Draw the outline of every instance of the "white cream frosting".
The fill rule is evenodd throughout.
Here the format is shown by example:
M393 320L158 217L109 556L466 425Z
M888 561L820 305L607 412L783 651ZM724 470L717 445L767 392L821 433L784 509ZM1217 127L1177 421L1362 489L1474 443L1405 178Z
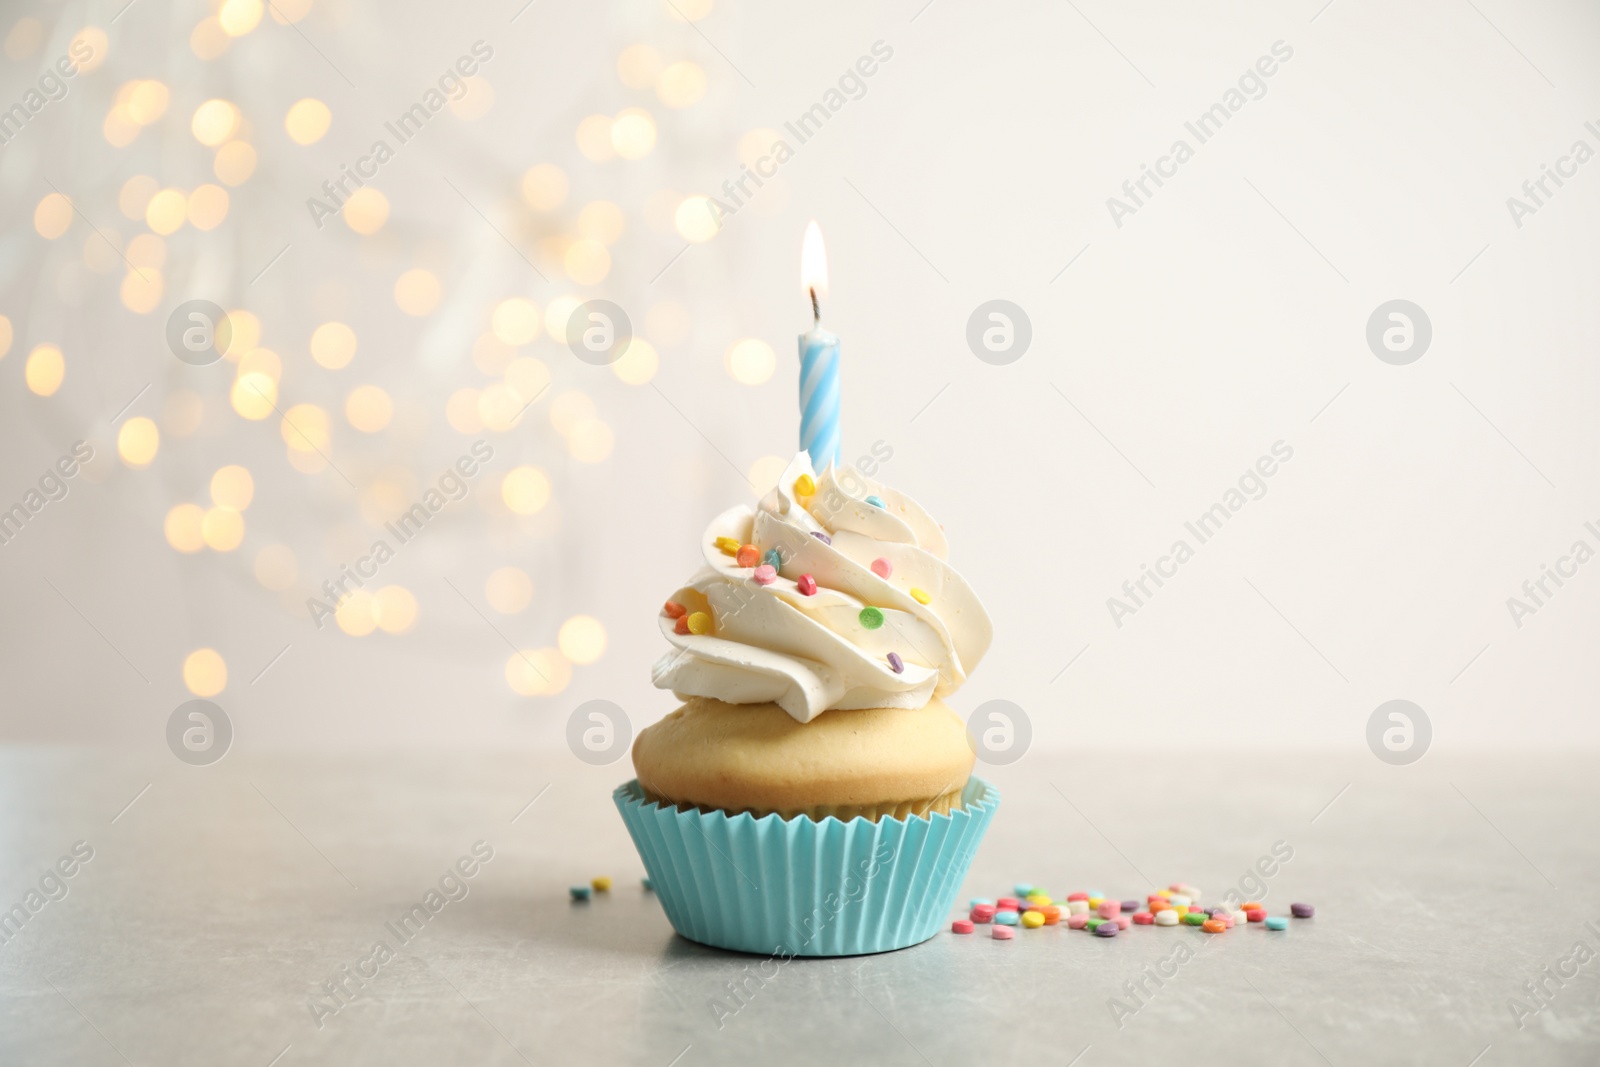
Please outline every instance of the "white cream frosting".
M653 682L685 699L698 695L736 704L774 702L805 723L827 710L881 707L918 708L957 689L985 653L992 639L992 622L970 587L945 561L947 546L943 530L914 500L847 467L814 474L808 453L800 452L756 510L742 504L715 517L701 542L705 567L671 598L691 612L705 612L712 620L711 633L679 634L673 617L661 616L662 633L674 647L653 669ZM774 581L763 586L754 580L754 568L741 567L716 545L720 536L780 554L782 564ZM885 622L870 630L859 619L867 606L881 610ZM803 474L814 479L816 493L797 498L794 487ZM797 580L812 575L818 587L814 596L801 594ZM871 570L879 558L892 565L887 579ZM896 673L887 658L893 652L901 658L904 670ZM929 595L927 605L912 597L913 587ZM812 535L828 534L831 544ZM873 495L885 506L866 502Z

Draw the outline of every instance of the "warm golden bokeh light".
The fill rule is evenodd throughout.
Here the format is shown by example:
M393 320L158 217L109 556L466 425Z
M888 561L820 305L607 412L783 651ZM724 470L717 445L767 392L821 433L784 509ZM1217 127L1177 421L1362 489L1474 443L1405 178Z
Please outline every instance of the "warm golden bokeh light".
M675 227L682 238L693 243L703 243L713 238L720 228L718 221L713 213L710 199L702 194L688 197L681 201L674 215Z
M131 83L123 87L128 92L122 104L128 117L141 126L147 126L159 120L166 110L170 100L170 91L162 82L152 79Z
M559 630L558 647L563 655L576 664L585 665L596 662L604 653L607 642L605 627L598 619L587 615L576 615L566 620Z
M201 520L201 533L206 545L215 551L226 552L236 549L242 541L244 533L244 517L237 511L231 508L217 506L206 510Z
M373 613L378 625L388 634L402 634L413 628L417 620L419 608L415 596L402 586L390 585L378 589L374 597Z
M782 457L769 455L756 460L749 469L747 477L758 495L764 495L776 486L790 462Z
M189 44L191 51L199 58L207 61L217 59L226 52L231 44L232 38L223 29L219 20L212 15L198 22L190 33Z
M151 465L159 449L160 435L156 423L147 417L141 416L127 419L119 429L117 437L117 451L125 465L132 469L143 469Z
M241 377L247 374L254 373L265 375L275 383L281 380L281 360L273 350L258 347L247 349L237 360L236 375ZM230 346L230 350L236 345L242 345L244 341L236 339ZM234 321L233 316L237 313L230 313L230 321ZM234 337L239 338L240 334L236 332Z
M579 124L576 131L576 139L579 150L588 159L594 162L604 162L614 158L615 152L611 138L613 119L609 116L597 114L584 118Z
M253 565L254 574L258 582L268 590L280 592L293 587L298 577L298 565L294 552L286 545L274 544L263 548L256 554Z
M250 372L239 375L230 391L230 401L235 412L245 419L256 421L265 419L274 413L274 407L277 397L277 382L272 376L258 372Z
M0 358L5 357L13 342L14 332L11 322L8 317L0 314Z
M206 546L202 531L204 510L194 503L184 503L171 508L166 515L164 523L164 534L169 545L178 551L188 554L199 552Z
M261 340L261 324L259 318L253 313L243 309L231 309L226 312L231 329L231 335L227 351L223 354L232 362L239 362L245 354L254 350Z
M551 491L550 482L544 472L537 467L526 465L515 468L506 474L502 481L501 490L502 499L510 510L519 515L532 515L543 509L549 501Z
M128 262L137 268L153 268L159 271L166 263L166 243L160 236L150 233L138 234L130 241L124 254Z
M528 344L537 337L541 322L538 308L532 301L521 297L514 297L501 301L494 309L491 319L491 328L496 338L508 345L516 347Z
M590 418L578 422L567 435L568 452L579 462L591 464L602 462L611 455L614 445L614 434L609 425L598 418Z
M253 174L257 161L257 154L253 146L244 141L235 140L222 145L218 150L214 159L213 171L218 180L229 186L235 187L244 183Z
M776 354L768 344L758 339L745 338L730 346L725 356L725 369L734 380L747 386L759 386L770 380L776 368Z
M561 342L565 342L567 322L572 312L583 303L577 297L563 294L554 298L546 306L544 321L546 332L552 337Z
M577 221L577 232L580 237L594 240L608 246L615 244L625 231L626 220L622 209L613 202L601 200L588 203L580 211Z
M528 574L516 566L504 566L491 573L485 581L485 597L490 606L499 613L509 615L521 612L532 602L533 584Z
M643 385L652 380L659 366L659 357L654 347L641 338L633 337L623 353L611 366L616 376L625 383L632 385Z
M32 17L23 17L16 22L6 36L4 43L4 52L7 58L16 61L21 61L31 56L37 49L43 38L43 27L39 20Z
M702 20L710 14L714 7L714 0L663 0L662 6L665 14L674 19L695 22Z
M377 626L377 614L375 600L366 590L358 589L336 606L335 620L342 631L351 636L361 637L371 634Z
M552 164L545 163L532 166L522 176L520 189L523 200L531 208L541 211L550 211L565 201L569 187L568 180L562 169Z
M187 208L187 198L181 190L170 188L157 192L146 205L145 221L152 231L163 236L171 234L180 228L185 220Z
M161 187L155 178L141 174L128 178L121 187L118 198L119 209L126 218L137 221L145 218L147 206L150 200Z
M655 85L664 67L663 60L655 48L645 44L636 44L623 49L617 59L617 72L620 80L629 88L646 89Z
M480 334L474 342L472 350L473 365L484 374L492 376L502 374L515 357L516 349L501 340L492 331Z
M495 101L495 93L492 85L486 78L479 76L463 78L467 92L458 99L451 99L450 108L456 117L466 121L472 121L482 117L492 109Z
M62 384L65 371L64 357L60 349L54 344L44 343L32 348L25 365L24 376L28 388L37 395L44 397L52 396Z
M228 465L220 468L212 475L209 487L210 496L215 505L243 512L253 500L254 486L253 477L245 467L238 465Z
M468 435L480 432L484 427L479 411L480 391L472 388L463 388L453 392L446 405L446 420L453 429L462 434Z
M97 69L104 63L109 51L109 44L106 32L99 27L90 25L80 29L69 44L68 53L75 58L78 74L88 73Z
M397 280L394 287L394 299L400 310L406 314L419 317L429 315L437 306L441 296L441 288L438 278L428 270L418 268L404 272Z
M149 314L159 306L164 292L164 281L160 271L149 267L143 267L125 274L120 287L119 296L124 307L137 314Z
M555 648L522 649L511 655L506 663L505 676L508 684L513 691L524 696L544 696L558 694L571 682L572 666Z
M184 438L190 436L198 430L205 417L205 403L198 393L188 389L177 389L167 395L163 402L160 421L163 433L174 438Z
M226 190L219 186L207 183L196 187L189 195L186 205L187 216L191 224L201 231L209 231L214 229L224 221L228 213L229 205L229 195Z
M324 102L314 98L303 98L292 105L286 114L284 121L285 130L291 140L302 146L314 144L326 134L331 124L331 111Z
M608 275L611 265L610 253L599 241L585 238L572 242L567 249L562 263L570 279L581 285L596 285Z
M217 14L217 18L223 32L232 37L242 36L254 30L260 22L264 9L263 0L224 0Z
M229 140L239 128L240 115L236 106L228 100L216 98L205 101L197 108L191 120L191 132L200 143L209 147L216 147Z
M369 384L357 387L348 394L345 404L345 417L352 427L364 433L376 433L382 431L389 423L393 413L393 404L387 392L378 386Z
M330 422L327 412L315 404L302 403L290 407L284 414L280 424L280 433L284 442L292 450L325 453L330 443Z
M198 697L206 698L214 696L223 691L227 683L227 666L222 656L212 648L200 648L190 653L182 663L182 679L191 693Z
M640 108L631 108L618 113L610 132L613 149L623 159L636 160L648 155L654 148L657 136L656 125L650 113Z
M671 64L662 73L656 85L657 94L664 104L673 108L685 108L704 98L707 86L706 75L700 66L692 61L685 60Z
M381 230L389 215L390 205L383 193L369 185L356 190L345 202L341 209L341 216L348 227L353 231L364 236L369 236Z
M315 362L326 369L335 370L341 369L350 363L357 349L357 337L353 330L344 323L335 321L324 323L316 328L310 340L310 350Z
M64 195L53 192L42 198L35 207L33 218L34 229L44 238L53 240L61 236L70 228L74 212L71 201Z

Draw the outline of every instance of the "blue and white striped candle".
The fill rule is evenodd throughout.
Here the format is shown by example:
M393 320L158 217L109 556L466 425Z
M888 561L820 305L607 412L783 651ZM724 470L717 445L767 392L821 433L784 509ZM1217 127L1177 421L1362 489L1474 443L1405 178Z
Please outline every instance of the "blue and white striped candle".
M813 468L819 472L838 462L841 450L840 407L840 338L820 327L820 297L827 293L827 272L825 250L817 223L813 220L807 225L802 248L802 289L809 294L814 318L813 330L799 336L800 375L799 398L801 412L800 447L809 453Z

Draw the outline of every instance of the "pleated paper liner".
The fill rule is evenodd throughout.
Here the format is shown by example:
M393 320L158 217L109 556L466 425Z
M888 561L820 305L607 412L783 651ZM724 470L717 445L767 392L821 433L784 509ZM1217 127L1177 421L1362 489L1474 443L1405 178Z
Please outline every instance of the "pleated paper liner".
M819 820L684 810L650 801L635 779L618 788L613 795L669 921L683 937L711 946L752 953L791 956L842 956L902 949L932 937L942 927L1000 799L996 788L974 776L963 790L962 806L955 811L907 818Z

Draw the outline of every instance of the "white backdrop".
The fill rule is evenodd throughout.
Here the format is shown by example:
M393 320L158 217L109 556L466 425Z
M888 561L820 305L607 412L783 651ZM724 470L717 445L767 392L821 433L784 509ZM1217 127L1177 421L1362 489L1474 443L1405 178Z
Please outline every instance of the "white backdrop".
M892 445L882 477L920 499L949 530L952 556L996 618L994 650L952 702L963 714L993 698L1025 708L1038 746L1360 747L1374 707L1399 697L1425 708L1438 746L1593 745L1600 563L1584 564L1518 625L1506 602L1581 539L1600 550L1594 409L1599 163L1580 166L1519 221L1506 202L1583 142L1600 151L1600 14L1589 4L1444 0L1283 4L817 4L696 3L396 5L299 0L249 26L250 0L228 0L220 14L240 35L207 60L206 4L9 5L0 107L19 101L87 25L101 28L104 54L0 148L0 307L13 335L0 366L0 509L12 506L80 438L97 456L0 551L0 730L7 739L159 749L192 651L217 651L238 746L558 746L580 701L615 700L639 728L674 706L649 684L659 602L693 571L706 519L742 500L796 441L794 335L809 323L797 279L800 232L815 217L828 240L832 280L825 322L843 337L845 456ZM313 624L304 602L480 438L495 456L377 579L411 593L416 618L361 636ZM479 40L492 50L463 106L441 110L372 179L389 212L366 236L336 217L317 228L306 205ZM243 418L229 400L243 351L203 368L176 359L164 339L169 313L192 298L251 314L280 365L271 417ZM812 107L879 41L893 54L711 239L683 198L717 192L774 132ZM209 99L227 100L258 161L211 230L189 222L155 242L148 190L219 184L194 113ZM600 297L620 304L659 359L630 364L635 382L580 362L548 332L551 305ZM255 483L237 548L177 551L163 527L227 463L247 467ZM502 384L511 358L537 359L552 379L513 427L459 430L446 415L452 395ZM604 627L604 654L538 655L560 691L523 696L506 679L514 650L558 650L561 624L582 614ZM1011 300L1031 321L1031 346L1006 366L981 362L965 340L975 307ZM1405 366L1379 360L1365 336L1374 309L1401 298L1426 312L1432 343ZM1184 530L1280 440L1293 454L1205 545ZM600 132L628 107L645 111L655 142L640 158L588 159L578 129ZM1120 626L1106 603L1185 536L1195 553ZM1291 52L1203 145L1188 128L1278 44ZM1120 220L1106 204L1183 138L1194 154ZM491 341L496 306L531 300L546 328L516 351ZM313 330L344 321L360 340L350 365L333 371L312 358ZM394 415L374 434L350 426L345 398L361 384L385 390ZM549 502L528 516L509 510L502 480L518 466L544 473ZM734 380L726 353L745 338L771 346L777 367L760 385ZM118 457L118 432L135 417L161 428L159 450L141 470ZM284 118L305 97L325 103L332 123L312 144L296 144ZM561 203L536 207L518 189L537 164L558 166L569 187ZM485 583L503 566L531 577L531 603L502 613ZM27 386L30 352L59 345L66 374L50 396ZM326 415L315 458L280 423L295 404ZM438 281L438 301L397 307L396 280L419 268ZM168 92L158 110L127 86L153 79ZM131 111L150 120L120 146Z

